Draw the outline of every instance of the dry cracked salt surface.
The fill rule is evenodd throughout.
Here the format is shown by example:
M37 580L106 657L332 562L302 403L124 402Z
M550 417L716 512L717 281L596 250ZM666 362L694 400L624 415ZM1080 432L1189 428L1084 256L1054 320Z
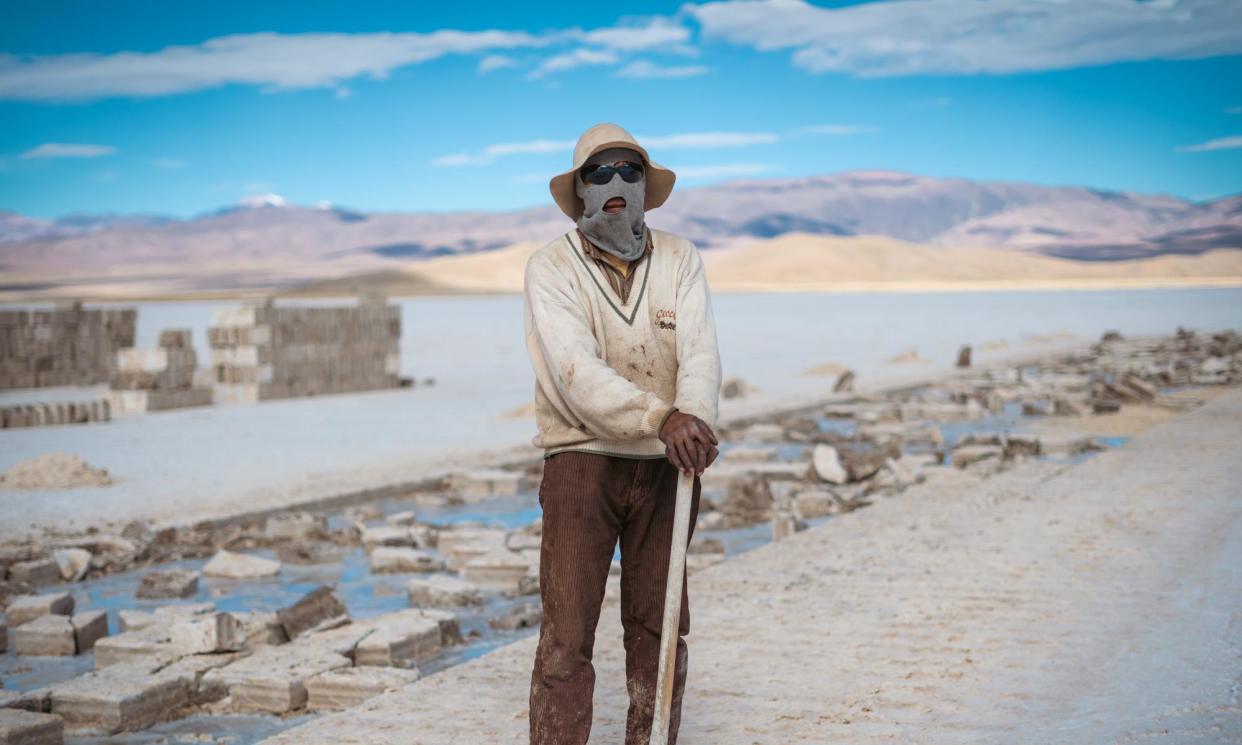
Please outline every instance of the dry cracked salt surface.
M926 484L694 574L691 583L690 673L679 743L722 745L785 743L1242 743L1242 558L1242 391L1230 388L1197 409L1159 423L1118 448L1076 465L1033 460L982 482L955 488ZM342 713L321 718L266 740L264 745L382 743L527 742L527 685L536 641L531 637ZM595 742L622 742L626 701L616 604L605 611L596 647Z

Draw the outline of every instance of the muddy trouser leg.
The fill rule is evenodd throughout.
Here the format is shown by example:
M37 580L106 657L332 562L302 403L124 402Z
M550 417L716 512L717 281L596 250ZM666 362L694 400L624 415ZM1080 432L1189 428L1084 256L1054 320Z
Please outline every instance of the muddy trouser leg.
M654 712L665 595L678 477L677 469L665 459L643 461L637 477L643 487L630 507L621 529L621 616L624 632L627 684L629 699L625 745L647 745ZM689 610L688 589L683 578L683 587L668 743L676 743L687 671L688 651L684 637L689 631ZM696 476L692 496L690 531L692 537L698 512L701 484Z
M592 656L596 629L620 525L620 498L629 488L635 462L591 453L563 452L546 459L538 497L543 511L540 563L540 589L543 611L530 689L530 742L534 745L580 745L589 739L592 721L592 701L595 678Z

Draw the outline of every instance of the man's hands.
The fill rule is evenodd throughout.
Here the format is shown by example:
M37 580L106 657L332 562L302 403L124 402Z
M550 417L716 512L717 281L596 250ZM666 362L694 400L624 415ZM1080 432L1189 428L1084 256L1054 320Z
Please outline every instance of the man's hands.
M694 475L701 475L705 469L713 463L718 454L718 441L716 435L706 423L697 417L675 410L666 419L658 435L660 439L666 446L666 456L684 474L688 475L693 471Z

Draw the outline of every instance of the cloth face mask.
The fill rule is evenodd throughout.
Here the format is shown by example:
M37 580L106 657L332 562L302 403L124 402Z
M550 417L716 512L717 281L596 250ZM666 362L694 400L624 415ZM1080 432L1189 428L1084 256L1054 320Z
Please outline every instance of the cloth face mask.
M626 261L631 261L641 256L645 247L645 211L646 171L635 183L627 183L616 173L607 184L600 185L585 183L575 174L574 182L577 195L584 201L584 211L577 223L582 232L599 248ZM628 148L608 148L587 159L586 164L606 164L621 160L643 163L642 155ZM615 196L625 200L625 207L614 215L603 210L604 205Z

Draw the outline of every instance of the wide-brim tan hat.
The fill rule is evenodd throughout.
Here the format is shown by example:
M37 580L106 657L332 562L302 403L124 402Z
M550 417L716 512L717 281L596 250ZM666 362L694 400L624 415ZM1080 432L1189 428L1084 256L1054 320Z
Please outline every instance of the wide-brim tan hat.
M603 150L614 147L624 147L632 149L641 154L644 161L646 182L644 211L660 207L672 192L676 177L673 171L651 160L647 152L627 130L613 123L601 123L591 127L582 134L575 145L572 168L553 177L550 181L550 191L556 203L572 220L577 221L584 211L584 203L577 195L574 182L577 172L591 156Z

